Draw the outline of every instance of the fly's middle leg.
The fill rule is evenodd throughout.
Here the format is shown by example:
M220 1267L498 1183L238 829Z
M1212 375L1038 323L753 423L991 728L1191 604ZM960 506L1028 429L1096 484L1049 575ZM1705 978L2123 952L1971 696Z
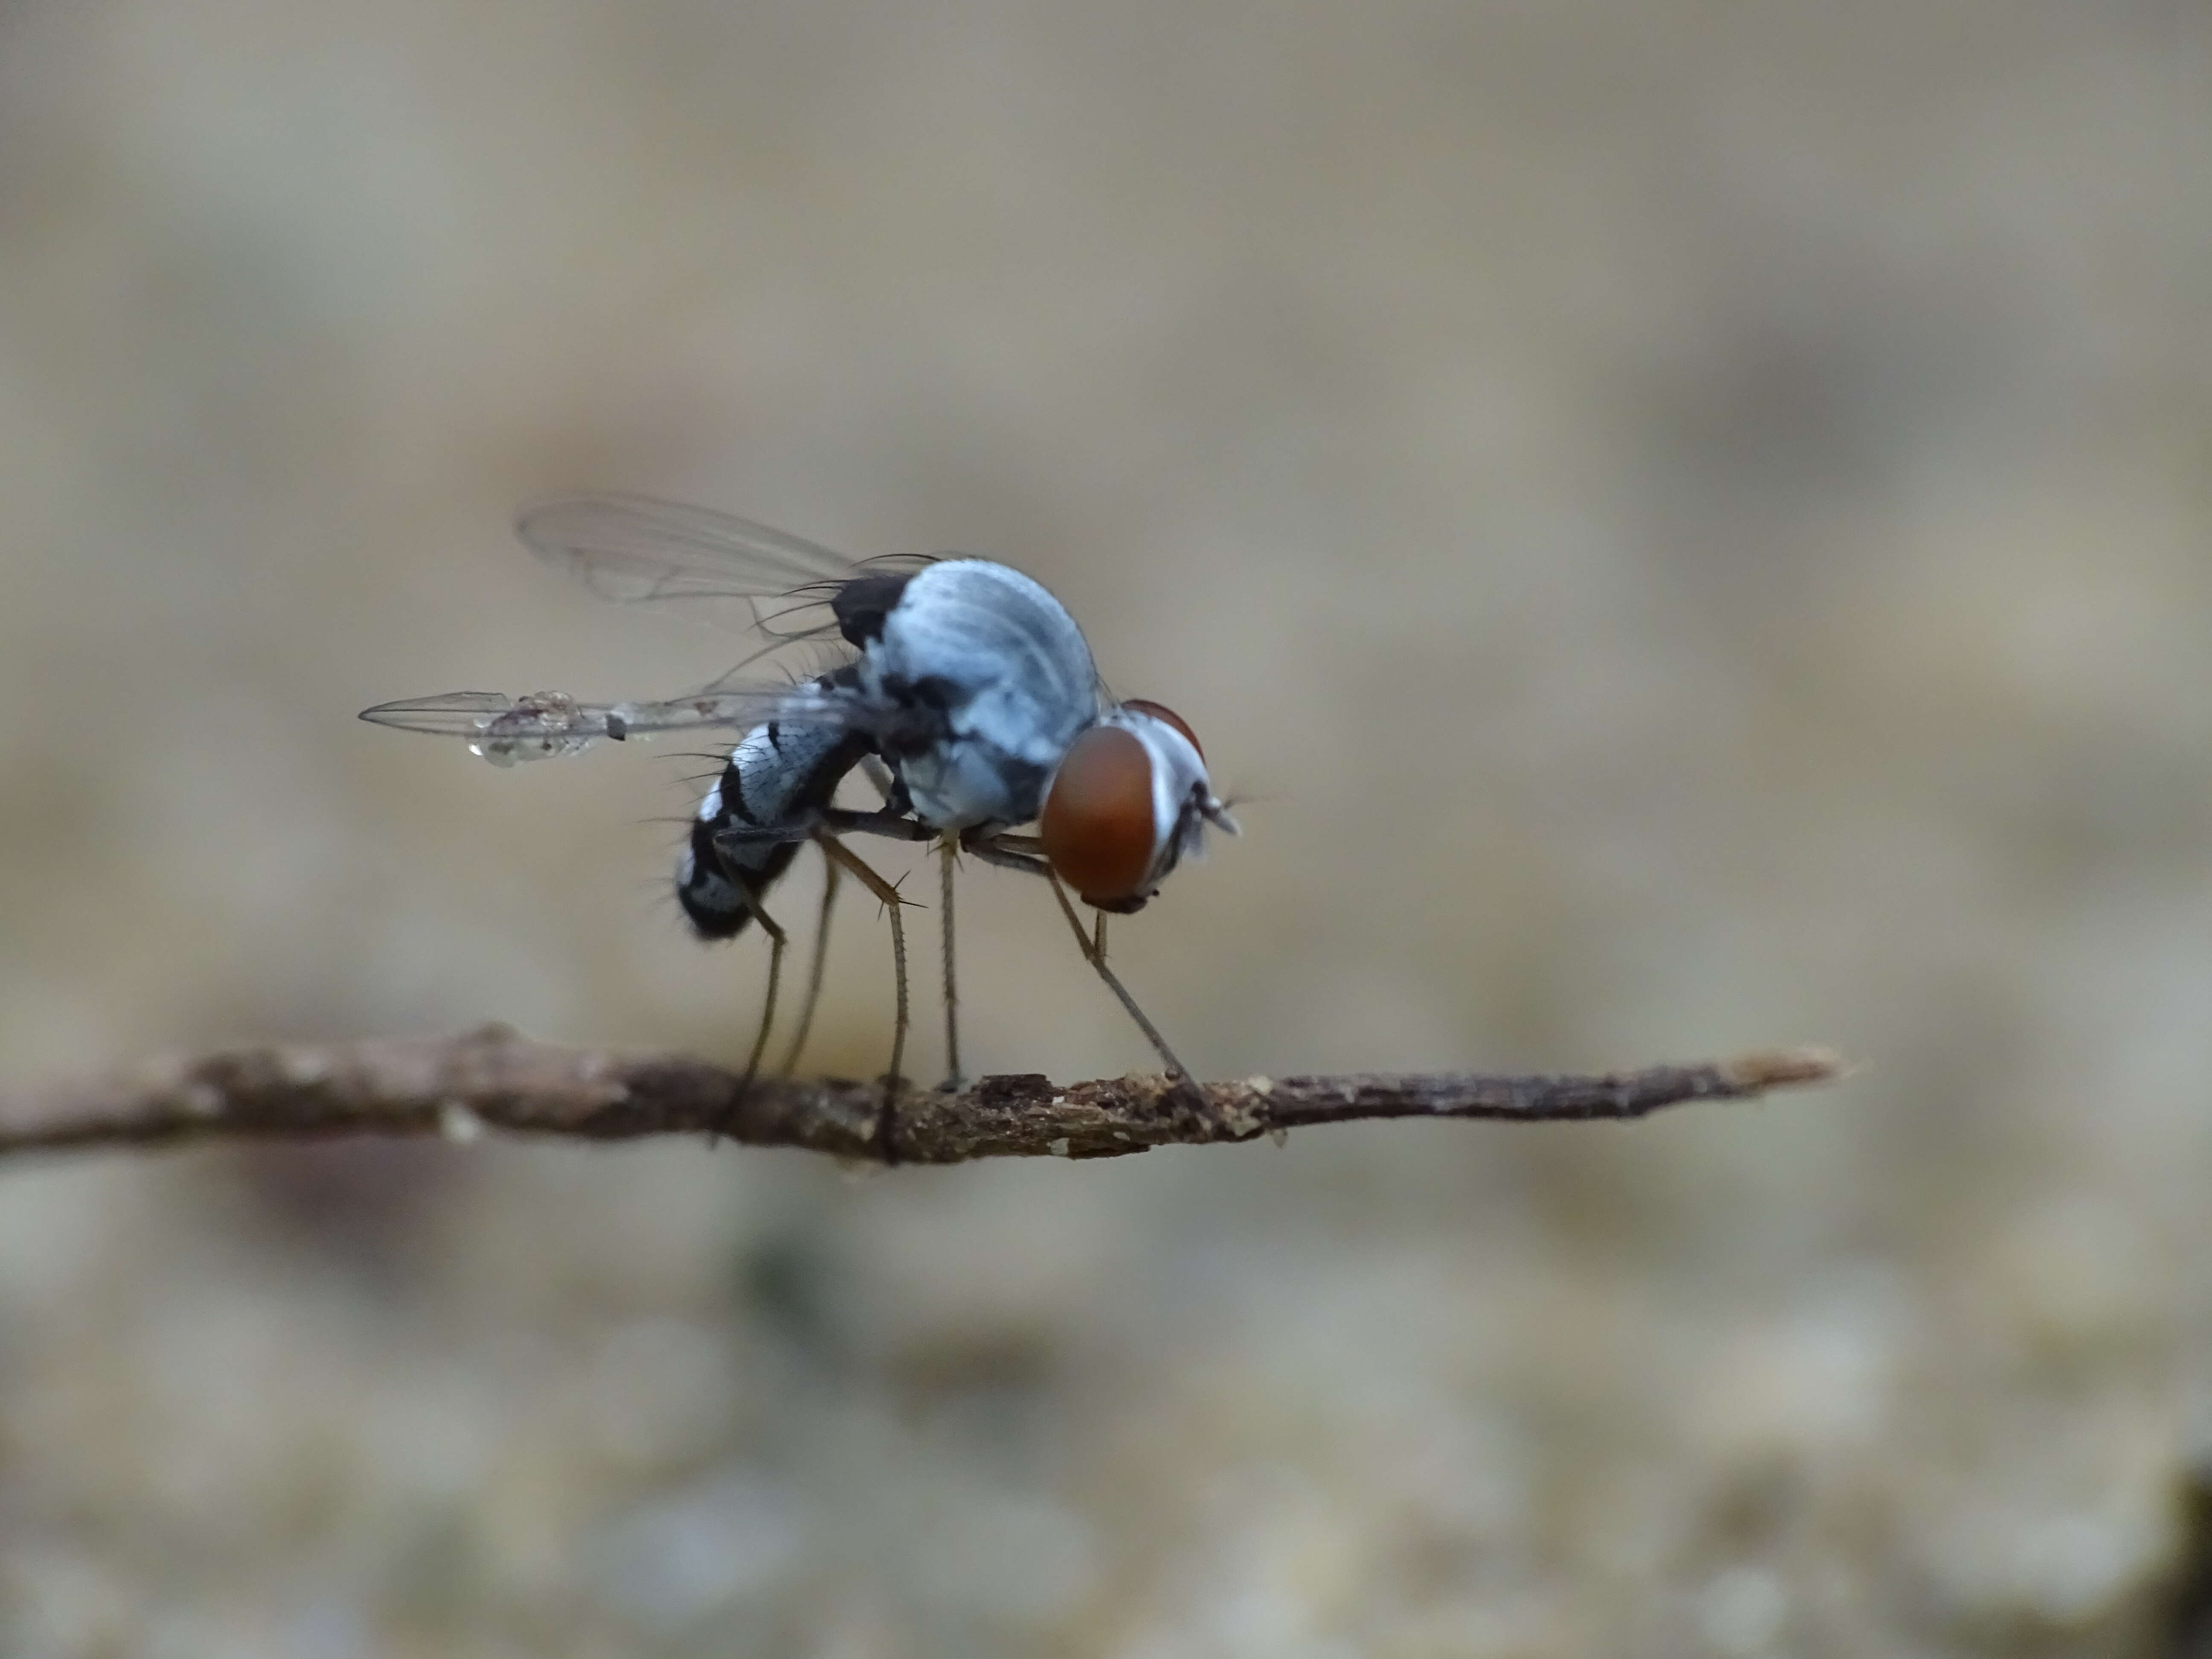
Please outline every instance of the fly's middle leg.
M941 1087L946 1091L957 1091L964 1086L959 1050L954 921L955 862L959 848L957 837L949 832L939 840L940 872L941 933L948 1075Z

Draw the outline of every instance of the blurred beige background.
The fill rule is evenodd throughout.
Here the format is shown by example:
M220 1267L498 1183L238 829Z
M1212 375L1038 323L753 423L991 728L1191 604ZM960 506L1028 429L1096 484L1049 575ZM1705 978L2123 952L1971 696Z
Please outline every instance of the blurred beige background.
M1249 1149L857 1178L789 1154L479 1144L59 1161L0 1170L0 1650L15 1656L614 1655L1247 1656L2136 1654L2188 1650L2189 1472L2212 1424L2212 15L2185 3L1018 5L477 0L14 0L0 37L0 1077L67 1077L171 1048L514 1024L552 1040L744 1051L762 955L689 943L665 895L688 762L619 751L509 774L353 720L370 702L464 685L618 696L678 690L726 666L736 640L591 604L510 541L514 504L551 488L624 487L725 506L863 554L957 548L1019 563L1068 600L1111 679L1191 719L1249 830L1115 935L1126 975L1200 1070L1608 1066L1820 1039L1868 1062L1845 1088L1617 1128L1365 1126ZM963 889L970 1060L1077 1078L1148 1063L1036 892L986 870ZM884 1064L889 982L879 922L847 906L814 1059L852 1073Z

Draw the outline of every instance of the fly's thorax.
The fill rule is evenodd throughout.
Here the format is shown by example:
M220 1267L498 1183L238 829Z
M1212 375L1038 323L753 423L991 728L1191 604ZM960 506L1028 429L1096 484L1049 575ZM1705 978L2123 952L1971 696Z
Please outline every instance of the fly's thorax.
M1040 809L1043 783L1067 747L1097 716L1096 676L1087 643L1064 607L1039 583L1009 567L976 559L949 559L929 566L909 580L866 653L864 671L870 696L904 714L908 727L885 744L924 819L943 828L1029 821Z
M1006 753L977 738L954 738L911 751L903 757L897 769L916 816L936 829L959 830L985 824L1012 824L1030 822L1039 815L1051 769Z
M1200 855L1206 823L1233 830L1233 822L1212 791L1202 754L1188 726L1162 705L1132 701L1109 710L1073 742L1054 774L1043 803L1039 828L1046 857L1056 873L1094 908L1122 912L1141 908L1183 857Z

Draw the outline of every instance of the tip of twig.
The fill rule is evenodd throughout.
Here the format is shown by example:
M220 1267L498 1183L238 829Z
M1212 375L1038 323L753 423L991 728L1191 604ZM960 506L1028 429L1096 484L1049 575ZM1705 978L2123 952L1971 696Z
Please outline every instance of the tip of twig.
M1811 1085L1832 1081L1844 1074L1847 1067L1840 1054L1826 1047L1810 1046L1755 1051L1735 1057L1722 1067L1732 1085L1748 1094L1778 1088Z

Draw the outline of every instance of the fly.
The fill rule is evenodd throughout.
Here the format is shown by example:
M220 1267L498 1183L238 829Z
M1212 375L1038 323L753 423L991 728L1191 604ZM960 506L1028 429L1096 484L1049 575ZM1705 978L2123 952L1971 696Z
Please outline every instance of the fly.
M891 925L898 1003L881 1133L888 1154L908 1021L903 929L898 891L845 844L853 833L935 844L939 853L948 1088L961 1085L952 911L953 861L961 851L1048 882L1085 956L1186 1087L1194 1079L1105 961L1105 915L1140 909L1182 859L1200 854L1207 827L1237 832L1189 726L1161 704L1108 694L1079 628L1046 588L1009 566L958 556L854 562L807 540L712 510L619 495L581 495L550 501L523 514L518 532L532 551L617 603L738 605L769 643L717 681L673 699L587 703L562 694L452 693L379 704L361 717L378 724L460 739L495 765L576 754L600 741L716 726L742 732L692 823L675 872L678 904L700 938L731 939L757 922L772 942L767 1000L744 1076L756 1074L773 1024L786 935L764 902L803 844L817 845L829 866L805 1003L783 1069L794 1066L818 994L829 920L840 873L853 875L885 902ZM843 647L842 665L798 686L747 683L743 672L800 641ZM835 805L837 787L857 768L876 782L884 805L867 812ZM1074 901L1098 913L1086 930Z

